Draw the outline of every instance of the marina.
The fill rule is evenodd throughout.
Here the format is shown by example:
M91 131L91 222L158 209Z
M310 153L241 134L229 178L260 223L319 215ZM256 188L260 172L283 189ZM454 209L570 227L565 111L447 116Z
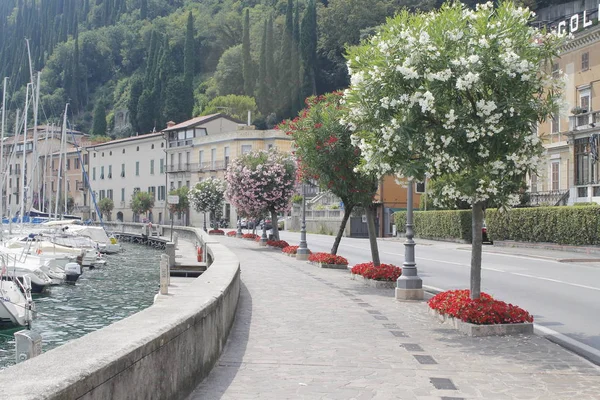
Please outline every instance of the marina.
M64 284L53 286L45 293L32 295L35 306L35 316L30 329L42 335L43 353L65 343L143 310L151 305L159 287L159 267L161 250L151 247L127 242L121 243L123 250L118 253L104 255L106 263L97 268L85 269L75 285ZM15 328L0 330L0 370L15 364L15 344L14 333L24 328Z

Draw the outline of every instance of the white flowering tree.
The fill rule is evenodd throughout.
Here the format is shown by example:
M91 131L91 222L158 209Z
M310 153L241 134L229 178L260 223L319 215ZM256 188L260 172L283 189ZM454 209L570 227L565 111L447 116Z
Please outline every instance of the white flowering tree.
M443 177L446 184L442 192L448 198L464 200L473 207L473 239L471 263L471 298L480 298L481 252L483 212L486 201L493 199L497 204L509 205L517 200L519 188L527 173L535 173L543 150L535 125L557 109L562 85L562 78L552 74L551 61L564 41L564 37L529 26L534 13L505 1L494 8L491 3L478 5L476 10L468 9L460 3L446 4L437 12L419 14L401 13L384 25L372 39L348 51L348 64L351 75L351 86L344 94L350 110L346 123L354 130L353 139L360 148L364 159L362 168L381 174L393 173L406 178L422 179L426 175L434 178Z
M296 180L296 167L295 160L288 155L273 150L265 151L261 150L252 152L242 155L229 164L225 178L227 184L226 195L230 202L244 215L258 217L270 213L272 220L274 239L279 240L277 221L277 214L288 211L291 206L291 199L294 193Z
M198 212L209 212L209 214L213 219L213 226L218 229L218 219L222 213L222 209L224 200L225 186L225 182L217 178L211 177L197 183L188 193L188 199L191 206Z

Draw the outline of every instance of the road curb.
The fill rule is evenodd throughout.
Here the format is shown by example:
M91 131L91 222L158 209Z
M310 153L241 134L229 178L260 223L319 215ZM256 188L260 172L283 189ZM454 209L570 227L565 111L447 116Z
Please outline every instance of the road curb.
M534 323L534 334L543 337L548 340L559 345L564 348L586 359L596 365L600 366L600 351L592 347L546 327ZM433 286L423 285L424 291L434 295L443 292L444 290Z

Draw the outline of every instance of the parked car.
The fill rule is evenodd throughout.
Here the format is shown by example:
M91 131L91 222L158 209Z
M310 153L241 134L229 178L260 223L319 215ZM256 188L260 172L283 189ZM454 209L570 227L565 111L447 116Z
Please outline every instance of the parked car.
M272 229L272 223L271 219L264 219L266 220L261 220L259 223L259 228L262 229Z
M482 229L482 243L489 244L493 244L493 241L490 240L487 234L487 228L485 222L484 223Z
M245 218L241 218L240 221L240 227L243 229L248 229L248 220Z

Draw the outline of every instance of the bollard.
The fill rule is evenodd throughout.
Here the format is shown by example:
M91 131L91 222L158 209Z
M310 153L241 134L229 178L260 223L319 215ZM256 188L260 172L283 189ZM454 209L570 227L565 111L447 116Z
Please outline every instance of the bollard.
M173 235L173 240L175 248L177 248L178 244L178 232L174 232Z
M173 242L169 242L165 244L165 252L169 257L169 261L168 263L171 268L175 265L175 249L174 244Z
M168 295L169 275L169 256L165 254L161 254L160 271L160 295Z
M39 355L42 353L42 337L39 333L29 330L22 330L14 333L15 339L16 363L22 362Z

